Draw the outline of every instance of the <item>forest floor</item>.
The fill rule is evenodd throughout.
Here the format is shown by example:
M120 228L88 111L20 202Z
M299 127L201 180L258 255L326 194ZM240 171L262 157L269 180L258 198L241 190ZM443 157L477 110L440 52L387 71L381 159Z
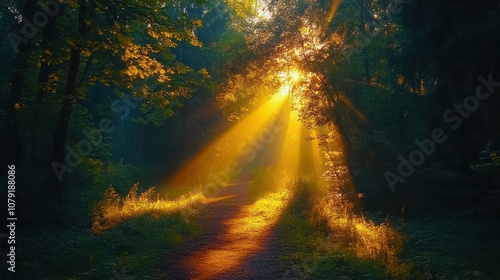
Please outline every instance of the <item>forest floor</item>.
M500 247L500 227L498 220L480 219L463 211L455 213L434 213L406 219L402 222L393 218L391 225L404 236L404 245L399 256L402 269L399 274L389 274L386 266L382 262L359 258L344 247L327 250L329 245L333 246L338 243L317 243L329 236L326 230L311 221L311 193L307 191L307 184L300 184L292 196L280 195L280 191L264 193L257 197L252 192L259 186L270 186L269 181L261 182L262 177L284 178L281 173L270 172L261 174L245 175L222 190L216 197L206 199L202 208L188 219L179 212L162 216L149 213L126 220L112 228L98 233L91 231L84 226L61 229L52 227L20 230L19 259L17 277L0 270L0 279L214 279L318 279L373 280L397 279L490 280L499 279L500 271L497 258ZM376 221L384 219L374 214L366 213ZM1 242L2 248L6 248L7 242Z
M222 189L218 195L208 200L202 215L198 216L195 221L202 229L202 234L189 236L180 248L166 255L160 271L163 279L301 279L300 274L292 269L293 264L282 257L293 250L283 242L282 234L279 229L264 219L255 219L255 215L249 209L255 200L249 192L250 175L240 177L238 181Z

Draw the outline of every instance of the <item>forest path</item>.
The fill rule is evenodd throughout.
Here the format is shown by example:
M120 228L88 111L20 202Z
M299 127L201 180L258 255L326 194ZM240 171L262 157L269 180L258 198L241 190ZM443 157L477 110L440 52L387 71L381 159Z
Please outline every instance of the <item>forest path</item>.
M249 195L249 184L251 180L250 175L243 175L233 184L222 189L218 195L208 200L201 216L197 220L203 231L201 235L191 236L186 239L183 246L178 250L167 255L160 268L163 279L301 279L298 272L294 272L289 268L293 266L280 258L290 250L284 245L279 232L273 225L264 219L260 219L250 209L254 202Z

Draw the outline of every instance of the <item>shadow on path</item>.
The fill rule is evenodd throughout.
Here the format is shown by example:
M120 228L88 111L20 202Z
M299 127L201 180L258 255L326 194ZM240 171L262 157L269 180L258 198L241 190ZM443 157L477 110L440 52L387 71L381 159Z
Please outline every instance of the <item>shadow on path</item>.
M286 247L282 243L279 233L274 229L274 223L260 216L252 206L253 202L249 195L250 175L244 175L235 183L221 190L218 196L207 201L205 214L200 217L198 221L204 231L202 235L189 237L178 251L167 255L162 264L161 271L162 279L290 279L290 277L285 277L287 273L286 264L281 260L281 256L286 253Z

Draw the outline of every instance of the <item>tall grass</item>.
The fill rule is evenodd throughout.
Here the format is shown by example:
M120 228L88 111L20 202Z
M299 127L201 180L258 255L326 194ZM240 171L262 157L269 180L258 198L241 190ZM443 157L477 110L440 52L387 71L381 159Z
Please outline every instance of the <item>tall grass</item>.
M383 223L377 224L361 215L357 215L353 213L354 204L335 192L328 192L325 196L315 195L312 198L312 205L311 216L316 224L323 224L331 234L331 238L341 245L342 248L346 248L356 254L358 258L380 261L389 269L397 267L397 256L400 252L402 248L402 236L395 230L391 226L388 217Z
M121 197L114 188L107 189L104 195L104 199L99 202L94 217L92 228L93 231L101 231L111 228L128 219L145 215L162 216L182 211L187 208L194 209L193 205L203 203L204 197L201 191L197 191L185 194L173 200L161 198L154 188L150 188L144 192L139 194L139 184L136 183L125 197Z
M282 220L283 225L288 241L295 247L296 255L302 264L301 274L306 278L321 279L332 279L331 273L335 271L335 277L349 277L347 279L356 279L362 275L372 275L374 279L384 279L388 276L402 278L409 273L407 265L401 263L398 259L403 247L403 237L391 226L389 218L379 224L354 211L355 205L349 195L344 195L345 188L333 187L330 182L315 178L299 178L294 201Z

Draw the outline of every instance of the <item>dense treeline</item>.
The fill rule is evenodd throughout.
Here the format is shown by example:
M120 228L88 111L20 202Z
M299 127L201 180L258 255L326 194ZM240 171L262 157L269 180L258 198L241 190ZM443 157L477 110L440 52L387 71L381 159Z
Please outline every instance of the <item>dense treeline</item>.
M245 115L261 91L257 85L271 86L275 82L266 78L288 67L299 69L307 78L294 90L302 120L312 127L336 122L346 144L357 191L365 193L366 206L397 212L403 205L417 211L444 205L462 207L466 203L476 203L498 188L498 98L496 94L499 56L496 52L499 8L492 0L480 5L463 1L379 1L357 0L335 1L268 1L267 6L248 1L179 1L164 3L152 1L72 1L61 3L54 0L39 3L28 1L4 1L1 16L4 59L1 80L4 93L2 100L3 165L16 163L25 173L22 192L50 219L60 220L60 211L72 193L91 192L80 198L95 200L112 181L103 170L123 170L122 178L130 175L129 169L146 169L151 182L167 176L228 126L225 119L236 120Z
M499 39L494 30L498 27L498 7L492 0L480 4L451 1L356 1L308 2L297 1L292 5L273 0L271 8L274 12L273 20L260 27L265 40L257 43L270 57L293 51L283 57L313 77L296 90L303 104L300 109L303 119L314 127L331 121L339 125L348 150L357 190L364 193L366 205L375 210L382 209L396 214L405 205L410 213L447 208L465 208L482 204L480 211L497 212L498 166L498 114L496 107L499 101L495 91L498 86L498 55L495 51ZM325 99L317 98L313 92L320 93Z
M144 168L149 173L145 177L159 178L175 168L220 131L223 119L215 107L212 86L216 81L224 82L224 74L219 70L226 61L222 56L218 43L227 31L231 11L223 2L201 3L182 1L173 3L106 1L39 1L5 1L2 12L4 66L2 70L2 86L5 90L2 100L2 112L6 121L2 122L2 161L4 165L16 164L21 173L19 191L26 202L27 215L32 221L59 222L64 219L60 212L62 205L72 205L71 197L87 204L95 203L110 184L114 184L112 170ZM93 194L89 197L76 197L83 189ZM94 179L107 174L110 178L97 183ZM127 189L134 183L127 181Z
M272 219L287 232L275 235L293 247L287 257L294 262L310 261L297 268L321 279L371 277L379 279L493 279L499 273L497 264L500 208L500 67L500 7L496 1L433 0L177 0L173 1L133 0L3 0L0 6L1 65L0 70L1 160L6 178L6 167L15 165L16 188L15 197L18 235L17 264L25 275L54 279L105 279L128 267L147 278L165 279L163 272L156 274L166 255L184 243L184 236L201 232L193 219L206 209L204 187L207 179L231 181L231 171L248 181L249 193L272 193L282 187L287 190L257 207L254 218L267 222L265 210L282 207L283 215ZM256 132L271 113L245 119L253 113L269 109L275 96L296 111L302 125L290 116L282 142L259 146L257 138L236 137L239 132ZM268 164L276 154L280 162L297 158L296 175ZM242 141L252 159L239 165L232 157L243 157L236 144L221 141ZM317 160L322 155L325 171L318 180ZM220 166L226 173L210 173ZM312 142L293 141L303 136ZM2 201L6 201L6 188L2 188Z

